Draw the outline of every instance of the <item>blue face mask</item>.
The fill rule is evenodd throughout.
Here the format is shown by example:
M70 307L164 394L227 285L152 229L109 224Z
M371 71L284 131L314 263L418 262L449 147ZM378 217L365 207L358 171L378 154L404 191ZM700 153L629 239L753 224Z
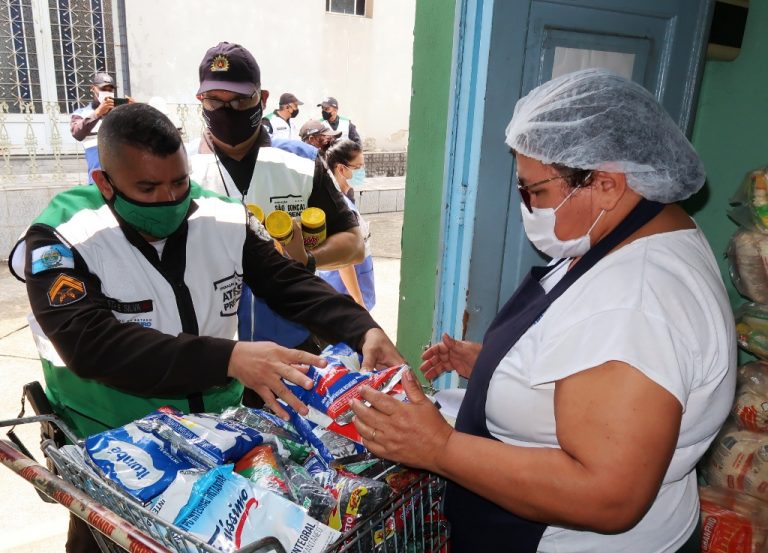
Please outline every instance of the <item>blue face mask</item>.
M365 168L361 167L352 171L352 177L347 181L351 186L358 187L363 184L364 179L366 175Z

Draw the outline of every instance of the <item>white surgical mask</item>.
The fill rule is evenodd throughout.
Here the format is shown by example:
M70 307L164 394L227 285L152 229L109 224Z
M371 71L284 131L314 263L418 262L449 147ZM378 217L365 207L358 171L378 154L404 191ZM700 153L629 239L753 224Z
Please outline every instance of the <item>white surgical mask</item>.
M527 236L534 246L543 253L555 259L578 257L583 255L590 249L591 245L589 234L606 211L602 210L585 235L571 240L560 240L555 233L556 217L555 212L579 189L575 189L555 208L533 208L531 213L521 201L521 210L524 228Z
M107 97L114 97L114 92L104 91L99 91L98 93L98 97L99 103L103 103Z

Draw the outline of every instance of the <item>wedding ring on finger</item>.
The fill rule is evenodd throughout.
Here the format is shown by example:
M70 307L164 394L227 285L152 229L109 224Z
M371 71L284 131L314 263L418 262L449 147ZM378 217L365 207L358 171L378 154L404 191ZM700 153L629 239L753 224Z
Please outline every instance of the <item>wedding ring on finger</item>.
M377 431L378 430L374 429L371 436L371 441L375 441L375 439Z

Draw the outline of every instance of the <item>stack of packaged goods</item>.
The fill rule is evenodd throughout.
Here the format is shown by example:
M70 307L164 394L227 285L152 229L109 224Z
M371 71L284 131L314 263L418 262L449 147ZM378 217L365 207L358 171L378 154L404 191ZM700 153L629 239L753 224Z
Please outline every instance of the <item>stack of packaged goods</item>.
M732 280L736 288L748 301L735 310L738 345L759 359L743 365L738 369L736 396L730 418L714 441L704 462L702 474L708 486L700 488L702 516L702 552L760 553L768 550L768 167L749 173L731 203L730 217L741 226L732 237L727 252Z
M286 551L321 552L338 540L343 534L403 493L422 473L374 457L364 447L349 418L349 400L359 396L359 387L365 384L397 396L399 376L408 366L390 368L380 373L359 373L359 355L341 343L322 352L329 366L309 369L316 385L302 399L313 405L311 418L346 428L347 438L288 408L290 423L266 411L238 406L217 414L186 414L167 406L122 427L88 437L83 448L72 444L62 448L70 460L76 460L91 474L107 480L117 490L170 523L218 549L229 553L269 535L278 539ZM366 537L363 551L387 550L404 532L404 524L415 524L425 536L447 532L438 499L417 513L404 512L415 507L407 502L391 514L382 528ZM435 490L434 497L439 499L441 490Z

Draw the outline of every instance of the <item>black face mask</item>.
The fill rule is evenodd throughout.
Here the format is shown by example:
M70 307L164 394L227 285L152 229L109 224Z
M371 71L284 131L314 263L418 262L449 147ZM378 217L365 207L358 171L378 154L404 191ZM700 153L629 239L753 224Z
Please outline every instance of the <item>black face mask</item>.
M298 116L300 110L297 108L291 113L290 118L294 118Z
M332 116L331 112L323 110L321 113L322 114L322 118L327 121L331 121L330 120Z
M259 127L264 112L260 102L257 106L246 110L239 111L226 107L211 111L203 109L203 116L211 133L219 140L231 146L235 146L248 140Z

